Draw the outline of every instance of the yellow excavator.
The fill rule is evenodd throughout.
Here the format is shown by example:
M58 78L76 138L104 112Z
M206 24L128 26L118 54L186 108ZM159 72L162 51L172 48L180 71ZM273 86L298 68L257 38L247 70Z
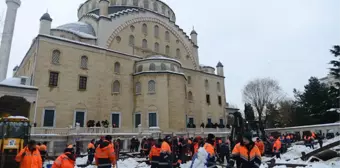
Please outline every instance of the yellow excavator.
M10 117L6 117L0 118L0 168L14 168L18 166L16 162L15 161L15 157L20 151L22 149L26 146L27 143L30 138L30 126L29 121L27 118L23 117L13 116L8 116Z

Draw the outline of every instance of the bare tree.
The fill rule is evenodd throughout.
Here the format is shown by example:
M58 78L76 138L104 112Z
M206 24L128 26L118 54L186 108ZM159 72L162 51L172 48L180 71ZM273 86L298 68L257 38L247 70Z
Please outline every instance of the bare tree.
M278 82L272 79L268 78L263 78L261 79L256 79L252 81L251 81L244 87L243 92L243 100L247 103L251 104L254 109L254 110L258 115L259 126L261 131L263 135L265 135L264 128L263 117L266 110L266 106L269 104L276 104L278 101L282 96L281 88L278 83Z

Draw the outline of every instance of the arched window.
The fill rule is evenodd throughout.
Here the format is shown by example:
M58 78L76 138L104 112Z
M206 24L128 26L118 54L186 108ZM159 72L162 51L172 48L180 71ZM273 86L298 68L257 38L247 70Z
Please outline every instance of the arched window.
M129 45L134 46L135 42L135 37L132 35L130 35L129 38Z
M154 35L157 39L159 36L159 27L160 26L156 25L154 27Z
M144 0L144 8L147 8L148 10L149 6L149 1L148 0Z
M155 52L159 52L159 43L156 42L154 45L154 50Z
M120 63L118 62L117 61L114 65L114 72L116 73L120 73Z
M143 65L139 65L137 71L138 72L142 72L143 70Z
M147 40L145 39L143 39L142 44L142 48L148 48Z
M114 93L120 93L120 83L117 79L115 82L114 80L112 91Z
M191 84L191 76L189 76L187 77L188 83L189 84Z
M158 10L158 5L156 1L153 3L153 10L157 12Z
M147 35L148 31L147 30L147 25L144 23L142 26L142 33L146 35Z
M207 79L205 81L205 88L208 89L209 89L209 83Z
M126 5L125 6L127 5L127 0L122 0L122 5Z
M161 70L166 70L166 66L163 62L161 65Z
M133 6L138 6L138 0L133 0Z
M170 71L175 71L175 67L172 63L170 69L172 70Z
M167 45L165 49L166 56L167 55L171 54L170 53L170 47Z
M167 30L165 33L165 39L166 41L170 41L170 34Z
M153 63L151 63L149 67L150 72L151 71L154 71L155 69L155 64Z
M156 89L155 91L156 87L155 89L155 84L156 84L154 80L150 80L148 83L148 92L151 93L155 93Z
M166 15L165 14L165 12L166 8L164 4L162 7L162 14Z
M221 91L221 87L219 82L217 82L217 89L219 93Z
M130 28L130 29L133 33L135 29L135 26L131 25Z
M60 51L58 50L54 50L52 53L52 64L59 64L60 62Z
M141 83L139 82L137 82L135 87L137 87L135 89L137 90L135 90L136 94L141 94Z
M192 100L191 101L193 100L193 96L191 91L189 91L188 94L188 100Z
M81 59L81 68L86 69L88 68L88 57L86 56L82 56Z
M176 57L179 58L181 57L180 49L178 47L176 50Z

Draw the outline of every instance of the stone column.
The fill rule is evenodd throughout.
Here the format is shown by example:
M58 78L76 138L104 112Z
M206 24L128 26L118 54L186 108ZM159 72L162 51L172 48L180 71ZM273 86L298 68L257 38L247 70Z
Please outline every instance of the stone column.
M12 42L14 29L15 27L15 22L17 13L17 9L19 8L21 4L21 0L6 0L7 8L7 9L4 26L2 34L2 38L0 46L0 81L2 81L6 78L9 60Z

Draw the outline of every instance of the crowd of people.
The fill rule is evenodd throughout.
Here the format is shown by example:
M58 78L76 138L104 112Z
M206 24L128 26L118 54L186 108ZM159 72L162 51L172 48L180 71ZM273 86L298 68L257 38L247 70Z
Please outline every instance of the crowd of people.
M158 139L143 137L141 143L135 136L131 140L130 152L140 152L141 156L147 158L148 162L152 168L175 168L186 162L192 161L191 167L195 168L196 164L203 163L210 168L215 168L219 165L227 167L236 164L237 168L258 168L261 163L261 158L265 153L268 154L265 147L270 148L272 155L280 159L282 144L287 144L300 140L295 134L289 134L269 137L269 143L265 143L258 137L254 142L252 139L252 133L246 133L238 137L236 141L232 141L228 137L227 140L209 133L207 137L180 137L167 135L163 138ZM96 164L98 168L110 168L115 166L119 157L121 143L119 138L115 140L109 135L101 137L98 141L94 139L87 145L88 160L86 165ZM15 159L20 164L20 168L41 168L47 155L47 142L41 144L31 140L26 147L19 152ZM75 168L75 161L76 157L80 155L79 149L72 145L67 145L63 153L53 163L52 168ZM322 147L322 136L312 133L303 137L306 146L312 145L314 140L319 138ZM204 159L202 163L202 155Z

